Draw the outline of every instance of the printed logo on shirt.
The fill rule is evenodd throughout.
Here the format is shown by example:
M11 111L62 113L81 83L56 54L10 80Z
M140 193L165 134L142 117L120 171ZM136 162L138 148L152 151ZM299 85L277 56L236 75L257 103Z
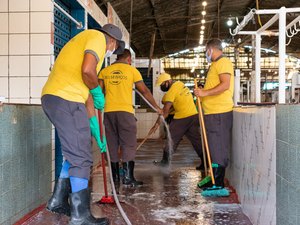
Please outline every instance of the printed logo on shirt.
M104 78L108 80L110 84L115 85L119 85L122 81L123 80L127 80L127 76L122 73L123 72L119 70L116 70L112 71L109 75L105 75Z
M182 95L186 96L191 95L189 88L185 86L180 93L181 97Z

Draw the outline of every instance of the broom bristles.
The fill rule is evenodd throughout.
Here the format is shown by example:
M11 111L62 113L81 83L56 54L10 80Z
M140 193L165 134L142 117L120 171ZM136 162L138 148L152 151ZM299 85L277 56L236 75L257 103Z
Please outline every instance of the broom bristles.
M230 194L228 189L214 186L214 187L206 189L207 190L202 191L201 195L204 197L228 197Z
M197 185L200 189L201 188L212 181L211 176L208 176L206 177L200 181Z

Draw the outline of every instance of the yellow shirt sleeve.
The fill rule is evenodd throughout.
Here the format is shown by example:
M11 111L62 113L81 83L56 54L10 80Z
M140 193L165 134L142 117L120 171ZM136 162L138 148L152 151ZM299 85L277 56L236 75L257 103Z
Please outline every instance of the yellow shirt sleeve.
M175 99L177 93L177 89L173 88L174 89L171 89L165 94L164 98L164 102L171 102L173 103Z
M96 58L98 63L100 59L103 58L105 49L106 49L106 44L105 37L102 33L98 32L100 33L97 35L90 36L86 43L84 47L84 52L86 53L90 53L94 55Z
M133 79L134 83L139 82L137 81L142 81L143 79L141 74L137 69L132 67L133 69Z
M228 73L226 74L234 75L232 74L231 73L232 69L232 65L231 61L225 58L222 60L223 59L219 60L217 67L216 65L216 67L218 75Z

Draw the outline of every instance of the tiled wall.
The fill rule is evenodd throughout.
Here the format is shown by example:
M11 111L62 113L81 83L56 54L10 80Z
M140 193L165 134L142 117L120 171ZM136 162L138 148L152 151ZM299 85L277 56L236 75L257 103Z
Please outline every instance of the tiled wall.
M40 98L41 90L48 76L52 58L53 50L53 46L51 43L51 24L53 20L53 5L50 0L1 0L0 3L0 96L5 96L6 102L13 103L40 104Z
M237 108L234 110L233 135L232 148L230 154L230 165L227 172L231 184L237 191L244 212L250 219L254 225L276 225L276 156L275 135L275 107L250 107L248 108ZM277 205L282 203L277 199ZM285 225L281 223L277 223L279 225Z
M51 125L42 110L40 106L26 105L4 105L0 107L0 225L8 225L12 224L29 212L40 205L45 203L51 192Z
M276 127L277 163L276 169L277 189L277 225L287 225L291 224L296 225L300 225L300 154L300 123L299 119L300 111L300 105L278 105L276 112Z

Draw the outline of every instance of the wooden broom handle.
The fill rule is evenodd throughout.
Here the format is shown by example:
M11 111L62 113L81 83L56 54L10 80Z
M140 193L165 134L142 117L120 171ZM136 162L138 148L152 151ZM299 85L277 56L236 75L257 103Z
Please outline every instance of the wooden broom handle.
M199 118L202 131L204 139L205 148L208 160L209 168L211 173L212 183L214 185L215 185L215 181L212 166L210 152L208 144L206 130L203 115L202 108L200 100L200 97L197 97L198 113ZM198 86L197 83L197 79L194 79L195 88L199 87Z

